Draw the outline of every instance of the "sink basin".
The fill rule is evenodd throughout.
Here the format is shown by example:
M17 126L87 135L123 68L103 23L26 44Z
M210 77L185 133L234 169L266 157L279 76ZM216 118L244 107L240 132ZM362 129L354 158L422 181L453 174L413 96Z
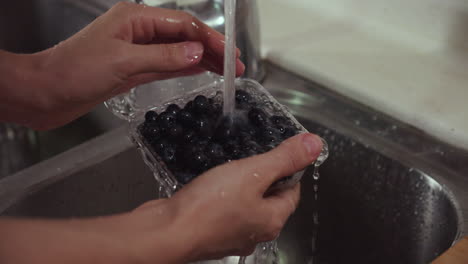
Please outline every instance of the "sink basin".
M279 101L288 106L306 128L324 137L330 145L330 157L320 169L320 178L316 200L312 171L308 171L302 181L302 198L299 208L289 221L279 239L279 253L280 263L345 263L428 263L449 248L463 233L464 220L462 214L466 211L468 203L467 155L465 151L444 144L416 129L340 96L314 83L300 78L274 65L267 65L270 71L264 84ZM6 209L2 215L53 218L93 216L111 214L130 210L144 202L158 197L158 186L136 149L127 138L127 128L119 128L55 157L0 181L0 209ZM314 224L316 214L318 214L318 225Z
M51 47L73 35L118 1L114 0L84 0L80 1L62 0L32 0L30 1L4 1L0 10L0 49L21 53L32 53ZM98 106L89 114L61 128L50 131L37 133L37 139L40 147L37 159L31 160L28 164L48 159L88 140L122 125L122 121L116 118L103 106Z
M301 204L280 238L280 249L286 263L308 263L314 254L318 255L313 263L427 263L445 251L459 235L459 223L460 217L453 195L426 174L416 169L408 167L334 131L306 119L299 119L310 131L316 131L324 137L332 147L330 158L320 168L321 177L319 181L318 200L314 199L312 171L303 179ZM319 226L316 240L317 250L313 251L311 245L314 232L314 212L318 212Z

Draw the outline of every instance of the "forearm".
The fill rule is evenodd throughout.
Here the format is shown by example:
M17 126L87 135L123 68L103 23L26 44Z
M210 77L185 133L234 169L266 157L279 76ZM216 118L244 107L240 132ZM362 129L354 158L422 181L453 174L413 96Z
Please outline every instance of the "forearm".
M0 220L0 263L31 264L39 263L100 264L114 263L119 264L181 264L190 262L188 242L183 237L183 228L175 226L174 222L163 201L157 201L153 207L126 214L99 218L74 220L28 220L8 219Z
M34 221L26 220L0 220L0 263L30 264L37 263L47 263L51 264L60 263L80 264L85 263L123 263L135 263L132 259L130 255L127 255L124 246L120 241L116 241L104 236L100 233L83 231L79 229L70 228L69 224L65 221L46 221L38 220Z

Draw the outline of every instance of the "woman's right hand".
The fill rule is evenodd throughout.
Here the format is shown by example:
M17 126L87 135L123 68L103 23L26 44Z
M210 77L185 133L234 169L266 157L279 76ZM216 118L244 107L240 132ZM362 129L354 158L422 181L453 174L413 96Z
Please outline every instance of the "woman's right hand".
M105 263L128 264L132 263L151 264L157 263L172 264L181 264L200 260L215 259L233 255L251 255L257 243L272 240L277 237L288 218L296 209L299 199L299 186L266 196L265 193L272 183L283 177L302 170L319 156L323 145L319 137L309 134L302 134L287 140L277 148L267 153L249 158L229 163L213 169L198 177L171 198L152 201L131 212L118 215L86 219L54 220L36 220L0 218L0 263L24 264L39 263L59 264Z
M220 258L231 255L250 255L254 250L257 243L273 240L278 236L288 218L296 209L300 195L300 188L299 184L292 188L265 197L265 192L277 180L302 170L313 162L319 155L322 149L322 142L320 138L311 134L301 134L284 142L277 148L267 153L242 160L234 161L211 170L200 176L169 199L164 201L165 206L161 206L161 201L156 201L143 205L135 213L170 216L172 225L176 227L177 235L178 245L184 247L186 260L191 261ZM157 240L158 234L150 234Z

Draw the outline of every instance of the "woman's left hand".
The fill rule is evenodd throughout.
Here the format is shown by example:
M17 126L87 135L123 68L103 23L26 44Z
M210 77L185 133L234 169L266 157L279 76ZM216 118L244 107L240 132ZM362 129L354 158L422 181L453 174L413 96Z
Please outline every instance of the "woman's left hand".
M15 122L38 129L49 129L63 125L90 111L94 106L137 85L153 81L198 73L206 70L222 74L223 70L224 36L185 12L151 7L125 2L121 2L69 39L45 51L30 55L16 55L0 51L0 74L5 76L0 82L0 107L0 121ZM241 75L245 68L241 61L237 59L237 75Z

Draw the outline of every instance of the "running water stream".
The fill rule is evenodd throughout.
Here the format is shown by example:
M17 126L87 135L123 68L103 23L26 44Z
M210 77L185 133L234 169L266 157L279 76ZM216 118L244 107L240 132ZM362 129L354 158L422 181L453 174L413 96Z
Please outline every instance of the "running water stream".
M225 43L224 66L223 116L232 118L234 117L235 103L235 85L237 53L236 46L236 12L237 0L225 0ZM238 264L244 264L249 258L249 263L262 264L276 264L278 260L278 250L276 241L265 243L259 245L253 256L247 257L240 257ZM314 165L314 172L313 176L316 182L317 182L319 177L318 168L328 156L328 152L325 141L324 150ZM315 252L315 242L317 237L318 225L318 212L314 212L314 227L313 247ZM318 184L314 184L315 199L318 200Z
M235 87L236 65L237 58L236 53L236 27L235 23L236 11L236 0L225 0L225 42L226 40L225 48L224 71L224 97L223 110L224 116L232 116L234 112L235 104Z

